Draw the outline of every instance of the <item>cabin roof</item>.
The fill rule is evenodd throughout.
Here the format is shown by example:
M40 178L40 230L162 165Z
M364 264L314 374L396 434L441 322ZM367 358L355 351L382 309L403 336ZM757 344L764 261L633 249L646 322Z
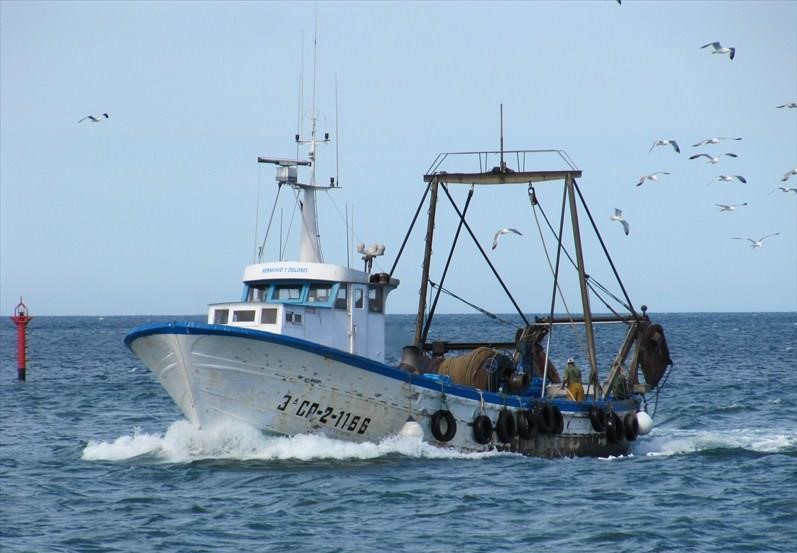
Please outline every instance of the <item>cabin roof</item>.
M273 262L249 265L245 268L243 278L244 283L268 281L292 280L360 283L369 283L371 274L347 267L332 264L305 262ZM393 279L397 285L397 279Z

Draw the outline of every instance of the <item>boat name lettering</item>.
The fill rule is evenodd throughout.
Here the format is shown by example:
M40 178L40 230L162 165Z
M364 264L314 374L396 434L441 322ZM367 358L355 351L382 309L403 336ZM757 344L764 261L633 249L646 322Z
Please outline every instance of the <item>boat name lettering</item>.
M301 400L289 394L285 394L280 402L277 406L277 410L285 412L293 411L296 416L305 418L318 417L319 422L328 426L361 434L365 433L371 421L370 418L361 416L345 410L337 410L333 407L322 407L319 403L306 400Z
M308 273L308 268L306 267L262 267L262 273Z

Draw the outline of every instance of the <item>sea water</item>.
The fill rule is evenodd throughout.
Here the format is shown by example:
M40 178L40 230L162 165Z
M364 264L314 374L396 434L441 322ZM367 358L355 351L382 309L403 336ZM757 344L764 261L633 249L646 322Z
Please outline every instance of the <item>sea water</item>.
M499 453L463 454L431 446L411 437L391 437L377 443L351 444L319 436L269 437L238 423L200 431L187 422L148 370L121 343L129 328L164 317L39 317L29 325L28 382L16 382L15 331L9 320L0 325L0 552L212 552L269 551L356 552L397 551L443 552L546 551L797 551L797 313L757 313L753 314L655 314L666 330L674 366L659 393L649 395L647 409L654 414L655 430L635 442L625 457L546 460ZM484 336L488 325L480 315L438 316L435 332L471 338ZM414 317L388 317L388 356L394 363L412 337ZM577 349L578 340L553 352L557 363Z

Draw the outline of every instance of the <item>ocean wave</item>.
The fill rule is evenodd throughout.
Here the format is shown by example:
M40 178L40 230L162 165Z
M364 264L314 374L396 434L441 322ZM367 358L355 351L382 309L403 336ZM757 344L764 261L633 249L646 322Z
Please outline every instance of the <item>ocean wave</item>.
M132 434L119 437L112 441L89 441L82 451L82 459L89 461L110 461L121 462L135 460L146 460L165 463L188 463L201 460L240 460L244 461L297 460L303 461L322 460L368 460L394 455L419 458L435 458L478 459L502 454L495 452L473 453L462 453L450 449L437 447L423 441L420 437L395 435L376 443L370 442L357 443L337 440L321 435L308 434L285 437L268 436L248 425L230 422L202 430L183 419L171 424L164 435L143 433L136 428Z
M695 453L716 450L744 450L757 453L791 453L797 451L797 431L784 431L774 432L766 430L746 428L746 429L714 430L699 430L669 429L664 432L653 433L645 440L638 443L635 449L636 453L649 456L666 456Z

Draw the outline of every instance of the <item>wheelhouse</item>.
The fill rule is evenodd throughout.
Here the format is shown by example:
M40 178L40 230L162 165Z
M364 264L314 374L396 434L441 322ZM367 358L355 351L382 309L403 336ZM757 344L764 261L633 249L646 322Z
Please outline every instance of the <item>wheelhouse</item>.
M383 273L373 274L335 265L315 263L280 262L251 265L245 268L242 293L240 302L211 304L207 323L242 327L300 338L380 360L384 360L384 315L387 296L400 282Z

